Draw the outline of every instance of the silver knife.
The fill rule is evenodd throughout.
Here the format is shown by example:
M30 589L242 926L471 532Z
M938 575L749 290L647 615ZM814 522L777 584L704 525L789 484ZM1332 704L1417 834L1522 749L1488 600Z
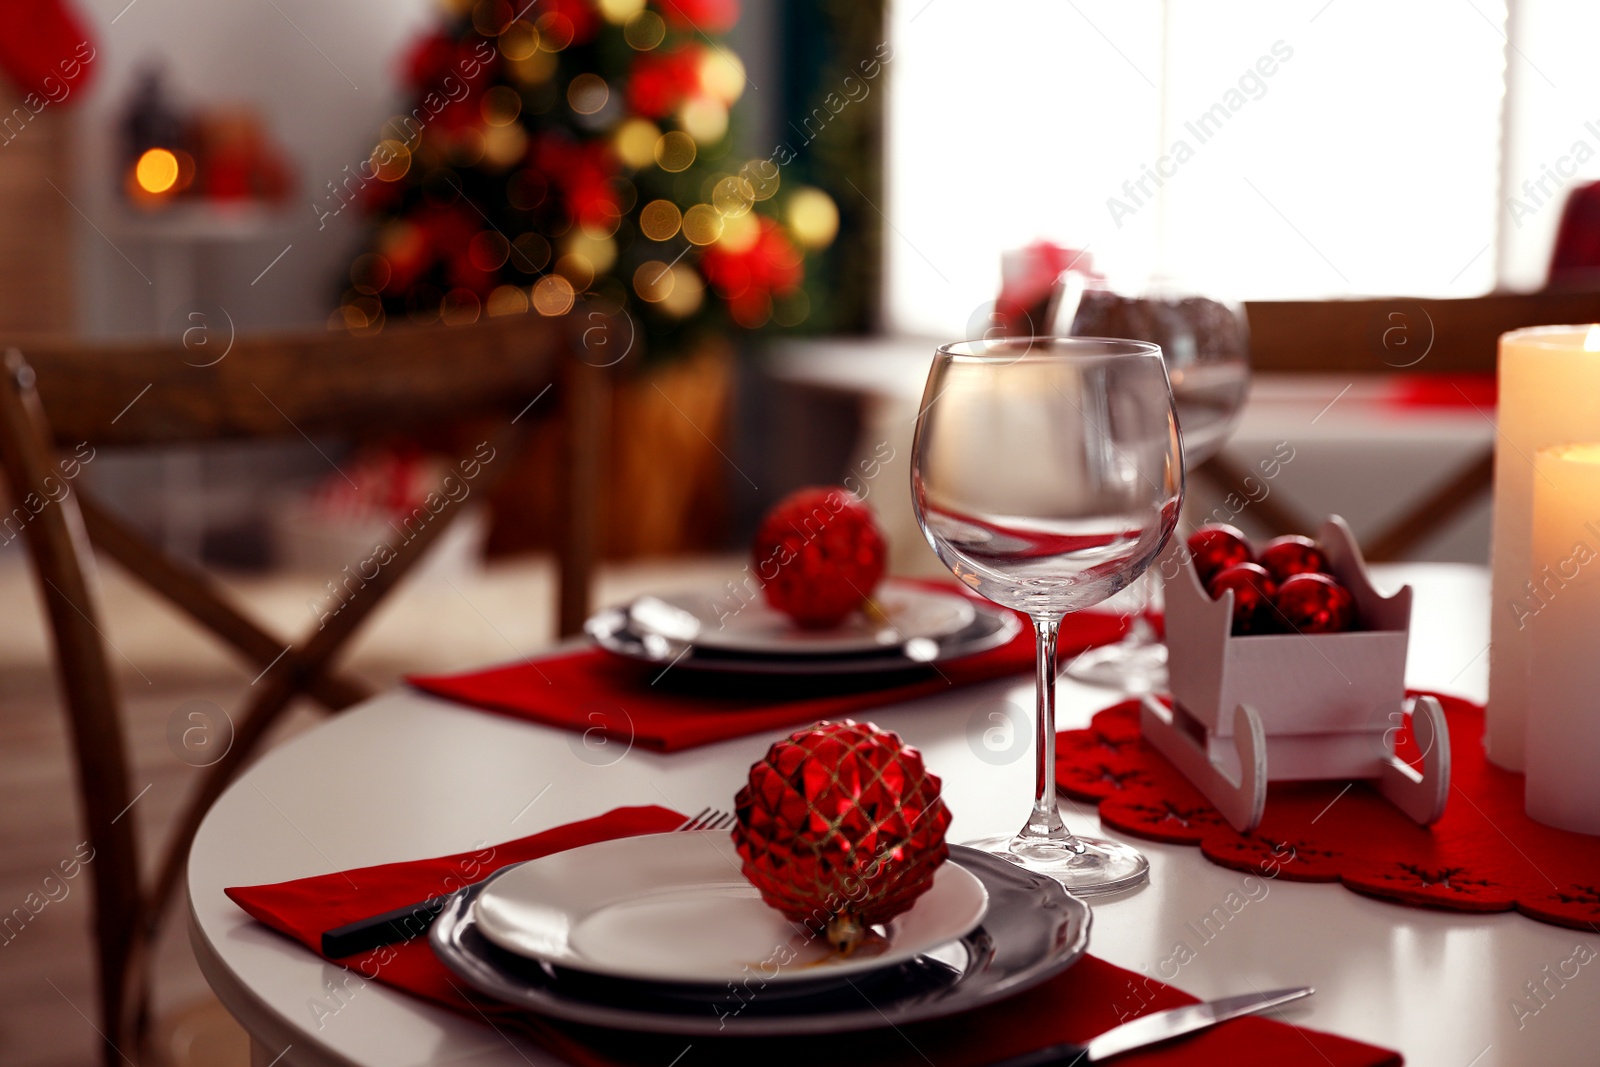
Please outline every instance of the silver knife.
M1138 1018L1105 1032L1085 1044L1064 1043L1036 1050L1000 1061L991 1067L1044 1067L1058 1064L1064 1066L1100 1063L1112 1057L1200 1030L1230 1019L1251 1014L1311 995L1315 991L1310 987L1298 987L1241 995L1174 1008Z

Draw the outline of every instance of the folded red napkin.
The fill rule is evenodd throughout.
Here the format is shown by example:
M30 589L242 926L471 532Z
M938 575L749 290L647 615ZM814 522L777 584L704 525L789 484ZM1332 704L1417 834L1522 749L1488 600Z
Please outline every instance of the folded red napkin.
M351 971L350 983L373 979L506 1029L515 1028L557 1056L587 1067L675 1063L687 1045L694 1048L693 1067L711 1064L841 1064L967 1067L1063 1041L1084 1041L1128 1019L1196 1000L1175 988L1088 955L1060 975L1016 997L954 1018L865 1033L774 1039L685 1038L624 1033L561 1023L506 1007L475 994L441 964L423 939L378 949L339 961ZM626 808L513 841L451 856L356 869L271 885L227 888L227 895L254 918L318 951L322 931L447 892L502 866L600 840L676 829L684 817L660 807ZM1170 1045L1131 1054L1117 1062L1128 1067L1313 1064L1334 1067L1375 1067L1402 1063L1398 1053L1264 1018L1232 1021ZM339 1002L330 993L327 1011L337 1011Z
M407 681L426 692L491 711L667 752L839 716L936 693L945 689L1027 671L1033 667L1035 639L1030 625L1003 647L937 665L937 670L881 679L874 676L771 677L751 675L717 675L633 662L600 650L590 649L463 674L407 677ZM1120 639L1126 628L1125 619L1114 614L1087 612L1068 616L1063 623L1057 651L1064 657Z

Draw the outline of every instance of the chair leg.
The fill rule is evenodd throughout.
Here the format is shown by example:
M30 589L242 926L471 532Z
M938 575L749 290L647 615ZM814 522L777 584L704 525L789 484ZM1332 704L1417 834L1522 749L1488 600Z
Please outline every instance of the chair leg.
M591 609L592 585L598 555L597 546L601 528L602 481L605 468L605 447L610 411L607 372L571 357L566 365L563 428L565 456L562 499L565 508L558 551L559 583L556 630L562 638L579 633Z

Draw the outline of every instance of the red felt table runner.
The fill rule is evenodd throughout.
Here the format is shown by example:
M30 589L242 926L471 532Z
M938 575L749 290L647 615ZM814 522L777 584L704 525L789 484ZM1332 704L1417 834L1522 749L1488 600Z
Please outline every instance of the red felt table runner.
M668 752L850 714L1032 669L1035 637L1027 625L1010 643L990 651L887 677L855 675L812 677L712 674L633 662L600 650L589 649L462 674L409 677L408 682L427 692L489 711L584 733L586 737ZM1120 639L1128 623L1118 615L1085 611L1064 620L1057 650L1063 658Z
M345 958L350 991L367 979L389 985L507 1031L520 1033L570 1062L597 1067L616 1065L780 1065L861 1064L955 1067L982 1064L1053 1043L1085 1040L1135 1016L1195 1001L1181 990L1088 956L1058 976L1029 991L977 1011L948 1019L857 1034L775 1039L685 1038L622 1033L566 1024L504 1007L473 993L438 961L424 939ZM228 888L227 895L251 916L317 952L322 931L452 890L501 866L601 840L676 829L683 816L659 807L624 808L517 840L451 856L382 865L270 885ZM1265 1018L1236 1020L1173 1044L1128 1055L1117 1062L1128 1067L1187 1067L1310 1064L1337 1067L1375 1067L1402 1062L1395 1052ZM327 994L326 1012L337 1012L341 1003L336 990Z
M1057 783L1070 797L1098 802L1101 821L1116 830L1165 842L1198 845L1206 858L1221 866L1299 881L1340 882L1356 892L1405 904L1474 912L1516 911L1543 922L1600 933L1600 838L1557 829L1531 820L1523 810L1523 776L1490 764L1482 750L1483 708L1464 700L1437 695L1445 711L1451 740L1452 780L1445 815L1431 827L1419 827L1363 782L1283 782L1270 784L1262 825L1247 835L1234 831L1186 778L1140 737L1137 702L1127 701L1096 713L1089 728L1058 734ZM1402 757L1417 755L1406 730L1400 736Z

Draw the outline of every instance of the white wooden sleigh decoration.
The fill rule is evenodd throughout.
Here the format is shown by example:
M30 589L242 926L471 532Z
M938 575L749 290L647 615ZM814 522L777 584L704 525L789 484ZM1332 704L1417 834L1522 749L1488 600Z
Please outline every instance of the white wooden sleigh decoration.
M1434 697L1418 697L1410 708L1413 734L1424 755L1420 772L1394 756L1394 742L1407 710L1404 681L1412 592L1409 586L1386 598L1374 589L1354 537L1342 519L1334 515L1317 534L1334 576L1353 594L1361 631L1314 635L1295 634L1231 635L1232 591L1214 602L1203 588L1184 544L1175 538L1160 558L1165 584L1165 622L1172 709L1149 695L1141 702L1141 734L1191 781L1238 832L1252 831L1262 820L1269 780L1370 779L1379 792L1418 824L1429 825L1442 815L1449 790L1450 744L1442 708Z

